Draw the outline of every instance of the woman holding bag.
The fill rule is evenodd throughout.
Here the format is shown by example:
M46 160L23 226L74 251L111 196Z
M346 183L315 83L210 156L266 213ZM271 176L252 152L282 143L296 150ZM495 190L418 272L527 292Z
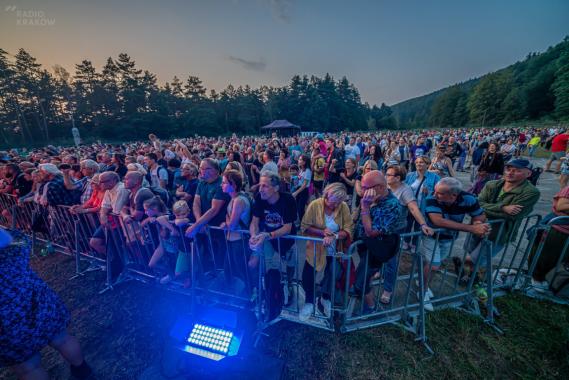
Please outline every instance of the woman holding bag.
M332 258L327 255L337 251L343 251L349 247L353 234L353 223L348 206L345 201L347 195L345 186L340 183L333 183L325 187L322 197L310 203L302 220L301 230L304 235L321 238L325 241L321 244L307 241L306 252L306 262L303 269L302 282L306 295L306 302L300 313L300 320L307 320L314 312L315 288L315 279L316 273L325 270L322 285L322 296L318 298L316 304L320 312L329 317L331 313L331 302L329 293L333 285L334 276L331 272Z

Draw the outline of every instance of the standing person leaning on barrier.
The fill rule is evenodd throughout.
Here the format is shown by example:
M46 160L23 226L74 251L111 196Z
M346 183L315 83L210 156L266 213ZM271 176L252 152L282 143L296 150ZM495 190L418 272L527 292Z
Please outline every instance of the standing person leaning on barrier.
M363 240L363 245L359 245L361 260L357 270L355 287L358 292L364 294L364 314L373 311L375 306L375 299L370 283L373 279L378 277L384 264L397 254L399 247L399 237L397 233L401 208L399 201L388 189L386 179L380 171L375 170L363 175L361 186L364 193L361 203L361 209L356 229L356 237Z
M326 316L330 316L331 310L330 292L334 280L338 280L338 276L331 272L332 258L327 256L327 253L346 252L353 236L353 223L349 208L345 201L347 195L345 186L340 183L334 183L327 186L324 190L323 197L315 200L310 203L302 220L301 231L305 235L324 239L322 245L311 241L307 241L306 248L306 260L302 273L302 282L306 295L306 304L300 312L300 319L307 319L314 311L314 290L315 272L320 272L325 269L324 278L322 282L322 296L317 304L319 310ZM340 269L340 264L336 265Z
M448 256L459 231L463 231L482 237L490 232L490 225L485 223L486 217L475 196L462 190L462 183L457 179L449 177L440 180L435 187L435 193L427 198L425 212L427 216L427 223L430 227L444 229L435 237L421 236L420 250L424 260L423 267L425 288L425 309L433 311L432 305L429 301L433 294L428 286L432 270L438 270L442 263ZM470 215L472 224L462 223L466 214Z
M505 166L504 175L502 179L487 182L478 197L480 204L484 210L489 220L496 220L503 219L504 223L502 227L497 223L493 229L488 239L495 243L493 251L494 256L503 249L507 243L516 239L517 231L523 219L531 213L540 196L539 190L533 185L528 180L532 173L532 164L526 159L511 159ZM471 261L476 261L473 256Z
M70 169L62 170L63 174L65 189L72 191L76 191L80 192L80 203L83 204L89 200L93 191L91 181L93 177L99 170L99 165L93 160L89 159L81 160L80 166L83 177L79 180L74 181L70 175Z
M119 175L114 172L105 172L99 175L99 183L101 190L106 191L102 202L99 217L100 225L95 231L90 241L90 245L95 251L101 255L106 255L105 233L104 229L108 227L111 231L119 227L113 223L109 213L120 214L124 206L128 204L130 191L125 188L123 183L119 179Z
M67 309L57 294L46 285L29 266L29 257L31 249L31 241L19 231L8 232L0 228L0 283L4 284L0 288L0 368L8 366L19 379L48 379L49 375L41 365L41 351L47 344L57 350L70 365L71 375L76 379L88 379L91 375L92 371L85 361L78 339L66 332L70 317Z
M264 256L266 272L273 269L281 271L281 258L287 259L287 255L290 260L287 266L287 272L291 281L294 272L295 258L289 252L294 244L294 239L281 239L282 235L296 235L296 227L294 223L297 217L296 202L293 196L289 193L280 191L280 179L276 173L269 171L261 173L259 185L259 192L255 198L252 210L253 214L250 230L251 235L249 243L253 253L249 261L250 270L257 268L260 257Z
M223 192L221 187L222 179L220 175L220 168L217 160L210 158L206 158L201 161L199 169L200 173L200 180L193 201L192 210L196 220L194 224L187 229L185 233L186 237L191 238L196 238L202 261L206 267L204 269L208 271L222 268L215 268L215 265L220 265L223 259L224 252L226 252L225 241L223 231L217 230L210 231L210 240L207 235L206 231L203 227L207 225L218 226L225 221L226 211L230 199L229 195Z
M45 164L40 164L39 167L40 173L47 188L45 192L45 197L43 197L41 203L45 206L71 205L75 203L73 193L66 189L64 185L63 173L53 164L49 163Z
M243 183L244 179L241 171L233 170L226 170L223 175L221 186L224 193L228 194L231 199L228 204L225 222L220 225L228 231L226 237L228 248L228 256L225 260L224 271L227 280L234 276L239 278L246 283L248 278L246 274L248 269L247 263L248 255L247 244L243 241L245 236L236 230L247 230L251 220L251 205L249 197L243 191Z
M137 171L128 171L124 178L124 188L129 190L128 208L124 214L126 214L123 220L126 223L130 223L133 221L140 221L145 217L144 203L145 201L154 197L154 193L148 188L143 186L143 182L144 178L143 174Z
M418 206L415 196L411 187L404 182L406 178L406 169L401 166L396 165L388 167L385 175L389 189L393 195L397 198L401 206L401 211L399 215L398 229L396 233L401 234L420 229L425 235L432 236L434 233L433 229L428 226ZM389 304L396 280L397 274L397 260L395 256L387 262L384 274L384 289L380 299L383 304ZM413 242L402 241L402 250L414 249ZM418 225L418 228L413 228L415 221Z
M75 214L94 213L98 213L100 210L104 195L105 192L101 190L99 182L99 174L97 173L92 177L90 182L92 187L92 191L91 196L87 201L79 205L75 205L71 206L70 211L71 213Z

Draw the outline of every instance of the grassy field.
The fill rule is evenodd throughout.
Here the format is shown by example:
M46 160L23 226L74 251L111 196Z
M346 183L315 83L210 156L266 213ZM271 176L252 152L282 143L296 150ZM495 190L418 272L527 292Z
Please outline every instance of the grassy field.
M569 371L568 350L569 308L514 295L497 299L497 305L502 315L497 323L505 330L505 335L498 335L479 320L457 311L447 310L429 314L427 324L429 341L436 354L432 356L404 330L394 325L346 334L334 334L288 322L280 322L268 330L269 336L263 340L260 349L285 361L285 379L431 379L435 378L454 379L502 378L545 379L566 378ZM32 267L62 296L72 313L71 331L80 339L87 358L97 374L97 379L135 379L160 356L165 338L177 315L188 312L188 300L182 296L167 292L156 286L133 282L118 286L114 291L98 295L104 280L104 273L92 273L78 280L67 280L73 274L74 264L73 259L58 255L32 259ZM53 379L67 379L68 369L58 355L48 348L43 351L43 362ZM0 379L13 379L4 369L0 374Z

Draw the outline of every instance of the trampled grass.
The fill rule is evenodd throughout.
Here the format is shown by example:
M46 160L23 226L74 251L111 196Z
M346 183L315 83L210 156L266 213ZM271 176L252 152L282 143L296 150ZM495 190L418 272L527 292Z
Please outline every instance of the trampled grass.
M436 355L430 356L422 345L414 341L414 336L397 326L387 326L345 334L330 333L289 322L280 322L268 329L269 336L262 340L260 349L285 361L284 379L556 379L568 378L569 308L516 295L509 295L496 300L501 316L496 322L505 330L505 335L499 335L479 319L455 310L445 310L428 314L427 329L430 344ZM98 294L104 281L104 273L96 272L75 280L69 280L74 270L74 260L60 255L32 259L32 266L62 298L70 309L72 316L71 332L79 338L87 359L97 375L95 379L137 379L146 368L156 363L162 352L164 340L177 316L188 311L188 298L165 291L157 286L132 282L121 285L102 295ZM67 366L53 350L47 348L42 351L44 365L53 379L67 379L69 372ZM0 379L14 379L6 370L0 370Z

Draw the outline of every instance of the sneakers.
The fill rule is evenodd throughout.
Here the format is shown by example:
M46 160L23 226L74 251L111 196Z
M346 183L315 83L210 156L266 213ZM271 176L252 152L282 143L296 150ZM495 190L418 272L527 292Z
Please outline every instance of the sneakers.
M314 312L314 304L310 303L306 303L302 308L299 313L299 318L301 321L305 321L309 319L309 318Z
M318 297L317 303L318 311L322 314L327 317L331 317L331 309L332 309L330 300L323 299L321 296L319 299Z
M531 281L531 285L533 289L539 292L544 292L548 290L549 290L549 285L547 281L538 281L532 278Z
M424 306L425 310L430 311L434 311L434 308L431 302L431 298L434 298L434 295L430 288L427 288L427 289L424 296ZM417 298L420 298L420 292L417 292Z
M434 308L430 300L433 296L433 293L432 293L429 288L428 290L425 294L424 299L424 307L426 311L434 312Z

